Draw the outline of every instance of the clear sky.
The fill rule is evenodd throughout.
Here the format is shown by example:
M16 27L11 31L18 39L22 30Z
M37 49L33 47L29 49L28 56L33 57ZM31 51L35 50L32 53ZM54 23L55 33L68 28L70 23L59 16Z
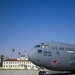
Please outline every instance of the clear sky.
M75 44L75 0L0 0L0 55L3 54L6 58L6 56L9 57L11 56L12 48L16 49L15 50L14 55L13 53L13 58L17 58L18 56L18 52L20 51L22 55L26 49L27 53L37 44L41 42L50 41L54 40L55 41L64 42L72 44Z

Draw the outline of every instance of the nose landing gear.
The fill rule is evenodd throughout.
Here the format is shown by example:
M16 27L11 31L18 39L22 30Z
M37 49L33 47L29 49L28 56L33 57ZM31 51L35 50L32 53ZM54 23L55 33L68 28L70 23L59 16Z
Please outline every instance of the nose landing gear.
M42 67L41 68L40 66L38 75L46 75L45 69Z
M39 71L39 75L46 75L46 72L44 71Z

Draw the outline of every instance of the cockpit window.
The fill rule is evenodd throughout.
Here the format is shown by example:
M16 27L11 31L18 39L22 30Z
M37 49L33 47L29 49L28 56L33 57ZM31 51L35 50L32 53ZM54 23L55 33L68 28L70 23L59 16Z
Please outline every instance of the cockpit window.
M35 48L39 47L49 49L49 46L45 44L40 44L42 45L36 45Z
M49 46L47 45L44 46L46 47L44 48L49 49Z
M40 45L36 45L35 48L38 47L42 47Z
M40 47L45 48L45 46L43 45Z
M42 45L42 49L43 48L49 49L49 46L47 45Z

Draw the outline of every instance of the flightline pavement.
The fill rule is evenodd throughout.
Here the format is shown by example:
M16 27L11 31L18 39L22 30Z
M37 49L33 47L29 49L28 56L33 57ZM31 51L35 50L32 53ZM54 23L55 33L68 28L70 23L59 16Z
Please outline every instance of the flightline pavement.
M38 72L40 71L32 70L0 70L0 75L38 75ZM46 71L47 75L75 75L75 74L68 73L64 72L54 71L47 71L47 73Z

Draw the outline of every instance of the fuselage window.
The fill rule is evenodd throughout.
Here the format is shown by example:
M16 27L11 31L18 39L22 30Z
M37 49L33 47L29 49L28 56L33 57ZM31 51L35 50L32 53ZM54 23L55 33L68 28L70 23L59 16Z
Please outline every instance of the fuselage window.
M41 54L42 52L42 50L38 50L38 53Z

